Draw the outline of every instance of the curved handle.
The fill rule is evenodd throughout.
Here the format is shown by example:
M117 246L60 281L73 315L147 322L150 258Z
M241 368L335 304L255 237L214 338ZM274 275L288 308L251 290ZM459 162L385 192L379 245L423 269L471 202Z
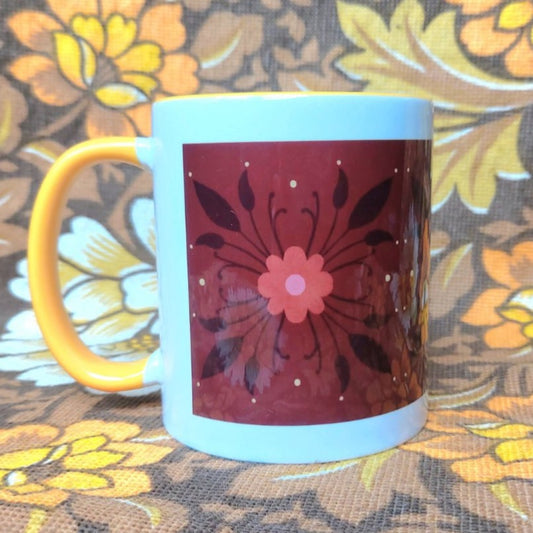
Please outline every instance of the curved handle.
M121 137L110 137L81 143L69 149L55 161L44 180L36 198L30 223L28 247L28 275L33 307L45 340L51 351L62 367L75 379L83 384L104 391L113 392L139 388L147 384L145 378L148 358L132 362L113 362L96 355L83 344L70 321L62 300L58 268L58 241L61 224L61 212L66 202L69 189L79 171L88 165L107 160L118 160L136 165L141 165L135 146L141 139Z

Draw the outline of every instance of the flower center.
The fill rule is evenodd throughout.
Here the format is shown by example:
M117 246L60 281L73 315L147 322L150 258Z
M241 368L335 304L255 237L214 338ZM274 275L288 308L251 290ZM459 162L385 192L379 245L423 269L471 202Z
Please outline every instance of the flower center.
M306 285L305 279L299 274L293 274L288 276L285 282L285 287L288 293L294 296L297 296L301 294L305 291Z

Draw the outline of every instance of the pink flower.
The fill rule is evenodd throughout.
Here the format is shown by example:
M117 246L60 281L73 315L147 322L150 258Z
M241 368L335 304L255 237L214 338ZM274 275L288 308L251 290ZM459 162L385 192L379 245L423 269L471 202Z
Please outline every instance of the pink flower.
M291 246L285 250L283 259L276 255L270 255L266 260L267 271L258 278L258 290L263 297L269 299L267 309L273 316L284 312L288 321L292 323L300 323L304 321L308 311L317 315L324 311L324 304L323 299L333 291L333 279L330 273L321 270L325 261L321 255L315 254L308 258L301 247Z

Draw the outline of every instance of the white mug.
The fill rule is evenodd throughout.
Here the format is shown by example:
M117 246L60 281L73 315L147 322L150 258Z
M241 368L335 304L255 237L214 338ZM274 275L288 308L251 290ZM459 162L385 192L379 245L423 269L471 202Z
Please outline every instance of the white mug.
M153 135L149 138L105 138L75 145L55 162L39 191L31 221L28 256L30 286L35 313L49 347L62 366L82 384L108 391L130 390L154 383L161 384L164 425L172 436L195 449L228 458L264 462L301 463L339 460L374 453L400 444L419 432L428 414L425 390L432 114L432 103L416 98L339 93L262 93L178 97L153 104ZM79 340L62 303L57 270L57 244L60 216L70 183L81 168L109 158L147 166L153 172L157 238L157 260L161 329L160 349L143 361L113 363L94 354Z

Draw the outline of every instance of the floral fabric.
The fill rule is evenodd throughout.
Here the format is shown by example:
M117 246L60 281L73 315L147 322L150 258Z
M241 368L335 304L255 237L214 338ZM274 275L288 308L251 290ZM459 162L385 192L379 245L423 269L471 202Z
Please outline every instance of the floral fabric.
M383 3L366 0L105 0L24 0L0 3L0 510L5 531L307 531L311 532L460 531L528 531L532 530L533 466L533 165L533 3L529 0L397 0ZM244 464L202 455L170 439L162 427L159 392L152 389L128 395L101 395L77 385L58 366L47 349L32 311L27 280L26 241L31 208L39 184L57 156L76 142L105 135L149 135L151 102L184 93L264 91L326 90L398 93L431 98L435 105L435 140L433 148L428 380L430 415L426 428L411 442L374 456L320 465L292 466ZM59 243L59 272L65 305L83 341L101 356L121 361L142 357L157 348L159 332L151 178L146 172L108 161L83 172L70 193ZM274 320L285 315L292 328L321 311L331 294L330 280L319 257L300 242L272 255L258 287ZM399 356L390 372L368 388L368 406L382 413L403 400L390 376L410 374L410 359ZM296 275L287 286L279 281L288 265ZM403 388L415 391L417 380ZM391 390L385 401L378 391Z

